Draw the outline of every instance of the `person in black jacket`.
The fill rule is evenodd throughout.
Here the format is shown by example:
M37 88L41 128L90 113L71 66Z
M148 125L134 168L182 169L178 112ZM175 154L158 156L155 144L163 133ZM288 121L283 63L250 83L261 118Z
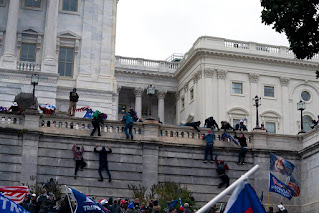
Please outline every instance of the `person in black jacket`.
M247 144L246 139L243 133L240 134L240 136L239 138L236 134L236 132L234 138L238 139L239 144L240 142L241 150L239 154L239 159L237 164L240 165L244 165L245 156L248 150L248 148Z
M214 119L213 117L210 117L205 120L205 125L204 126L208 128L211 128L212 130L215 129L216 126L218 130L220 130L218 125Z
M185 124L185 126L191 126L196 130L199 132L200 132L199 128L198 127L200 126L201 122L199 121L195 122L190 122Z
M231 129L234 131L236 130L231 126L229 122L225 121L221 121L221 129L224 129L224 132L225 134L226 130Z
M121 212L121 208L120 205L119 205L117 200L115 199L113 202L113 204L111 210L112 213L120 213Z
M102 170L104 168L105 168L108 174L109 178L109 182L111 182L111 175L108 166L107 154L110 153L112 153L112 148L111 150L110 146L107 146L108 150L103 146L101 150L99 152L96 148L99 146L96 144L94 150L94 152L99 153L99 168L98 173L99 171L100 179L97 181L103 181Z
M78 102L79 97L77 93L76 92L76 87L75 89L74 87L72 92L70 92L69 100L70 98L68 113L71 116L75 116L76 107L76 103Z

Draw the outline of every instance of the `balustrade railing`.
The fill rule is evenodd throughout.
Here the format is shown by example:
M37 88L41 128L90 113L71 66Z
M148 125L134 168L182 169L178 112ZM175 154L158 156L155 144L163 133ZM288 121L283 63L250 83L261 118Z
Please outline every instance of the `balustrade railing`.
M29 62L19 61L17 64L17 69L23 71L40 71L40 64L32 63L34 62Z
M19 115L8 113L0 113L0 119L1 117L0 125L1 127L8 128L17 128L22 129L24 126L24 117L23 115Z

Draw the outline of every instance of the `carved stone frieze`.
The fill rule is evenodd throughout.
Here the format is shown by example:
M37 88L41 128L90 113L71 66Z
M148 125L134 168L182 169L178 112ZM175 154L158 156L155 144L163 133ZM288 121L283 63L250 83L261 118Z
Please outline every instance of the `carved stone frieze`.
M284 77L280 77L280 82L282 86L288 86L290 79L291 78Z
M157 91L157 95L158 99L165 99L165 97L167 93L167 91Z
M226 77L226 75L227 71L220 69L215 69L215 70L217 74L217 78L220 79L225 79Z
M144 89L140 87L136 88L134 88L135 97L136 96L142 96L142 95L144 91Z
M188 90L188 84L186 83L183 87L185 94Z
M255 73L249 73L249 81L253 83L257 83L259 78L259 74Z
M207 78L212 78L214 73L214 70L213 70L209 68L208 68L204 70L204 77Z

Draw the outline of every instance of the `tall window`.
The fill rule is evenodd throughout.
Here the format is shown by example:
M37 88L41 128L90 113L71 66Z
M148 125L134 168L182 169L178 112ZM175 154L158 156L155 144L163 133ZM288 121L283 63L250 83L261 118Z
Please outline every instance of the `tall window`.
M267 97L274 97L274 87L270 86L264 86L264 96Z
M25 7L31 7L40 8L41 6L41 0L25 0Z
M185 107L185 98L183 97L182 96L181 101L182 109L186 108Z
M310 127L312 124L312 118L310 116L306 115L304 116L303 117L303 127L305 132L307 132L311 131L311 127Z
M239 94L243 94L243 84L241 83L237 83L233 82L232 85L232 93Z
M71 11L75 12L78 11L78 0L63 0L63 10L67 11Z
M26 43L22 43L21 46L21 48L20 61L35 62L36 58L36 44Z
M236 125L240 123L240 119L233 119L233 127L235 128Z
M265 127L268 132L271 133L276 133L276 124L273 122L266 122L266 123Z
M190 100L192 101L194 98L194 91L193 87L190 91Z
M60 47L59 58L59 64L58 71L60 75L61 76L65 76L72 77L74 60L74 48L62 47Z

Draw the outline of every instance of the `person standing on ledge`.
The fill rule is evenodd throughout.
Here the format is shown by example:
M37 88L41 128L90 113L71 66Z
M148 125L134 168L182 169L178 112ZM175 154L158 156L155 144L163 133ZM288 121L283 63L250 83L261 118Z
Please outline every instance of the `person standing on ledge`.
M110 146L107 146L108 150L107 151L104 145L100 151L97 150L98 145L96 143L94 150L94 152L99 153L99 168L98 173L99 171L100 179L97 181L103 181L102 170L103 169L105 168L108 174L109 178L109 182L111 182L111 175L108 166L107 154L110 153L112 153L112 150Z
M76 107L76 103L78 102L79 97L77 93L76 92L76 87L75 89L74 87L72 92L70 92L69 100L70 99L68 114L68 115L73 116L75 116Z
M134 124L131 116L130 113L127 112L125 116L123 117L122 122L125 122L124 133L125 131L126 139L129 139L129 135L130 133L131 139L132 141L133 139L133 131L132 133L133 124ZM127 129L128 130L129 128L129 134L128 133Z
M212 133L212 131L208 131L208 135L207 133L204 137L203 135L203 140L207 139L206 140L205 153L203 163L207 163L208 152L210 155L210 159L212 164L214 162L213 159L213 153L214 137L214 129Z

